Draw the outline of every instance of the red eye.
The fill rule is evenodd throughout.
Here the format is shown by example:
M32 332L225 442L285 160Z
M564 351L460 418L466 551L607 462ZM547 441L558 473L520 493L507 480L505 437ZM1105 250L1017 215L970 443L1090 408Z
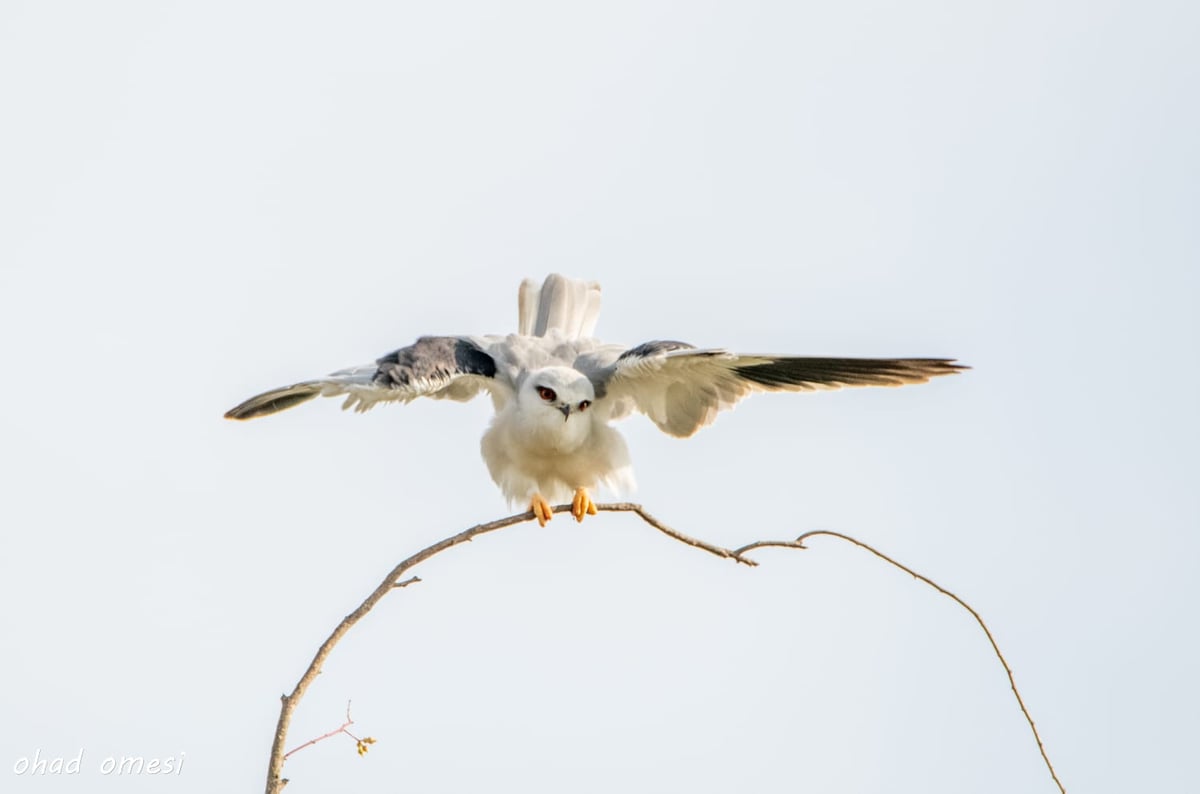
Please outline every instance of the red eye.
M541 399L548 402L554 401L557 397L556 392L549 388L542 386L537 387L537 392Z
M578 406L579 411L586 411L589 406L591 405L591 401L587 400L583 400L585 401L580 402Z

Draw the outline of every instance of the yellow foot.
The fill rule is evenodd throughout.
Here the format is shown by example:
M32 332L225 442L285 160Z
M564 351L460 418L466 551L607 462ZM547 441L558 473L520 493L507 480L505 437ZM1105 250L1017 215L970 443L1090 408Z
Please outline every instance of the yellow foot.
M590 497L585 488L577 488L572 503L571 513L576 518L577 522L582 522L585 514L597 515L596 505Z
M538 521L540 526L544 527L548 521L552 519L553 515L553 510L551 506L540 493L535 493L531 500L531 509Z

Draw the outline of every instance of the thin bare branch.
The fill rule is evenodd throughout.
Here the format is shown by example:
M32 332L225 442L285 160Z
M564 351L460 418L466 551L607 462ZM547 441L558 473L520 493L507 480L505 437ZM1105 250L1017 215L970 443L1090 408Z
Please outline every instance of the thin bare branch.
M349 725L349 704L347 710L347 724L331 733L300 746L285 754L283 748L294 710L339 640L388 593L420 581L418 576L400 579L409 569L448 549L490 532L534 520L533 511L523 513L477 525L425 548L397 564L361 605L342 620L321 646L291 693L281 696L281 709L273 741L266 784L266 794L278 794L289 781L281 776L284 760L294 752L346 729ZM650 526L672 539L715 556L752 567L759 565L745 554L750 551L763 548L807 549L803 542L808 538L824 535L842 539L868 551L954 600L971 614L983 630L1007 674L1017 702L1033 733L1044 761L1060 791L1066 793L1050 761L1032 718L1019 693L1011 669L987 626L977 612L960 598L931 580L864 543L844 534L827 530L820 530L804 533L794 540L760 540L731 550L688 535L666 525L635 503L610 503L595 505L598 512L633 512ZM569 504L553 507L554 514L570 511ZM366 752L363 742L374 741L365 739L359 742L359 753Z
M804 533L793 542L751 544L736 550L739 554L751 547L760 548L770 545L798 548L808 548L802 544L808 538L820 536L828 536L841 539L867 551L884 561L919 580L954 601L973 617L986 636L996 656L1007 674L1011 689L1036 741L1041 756L1052 778L1062 794L1066 794L1065 788L1058 776L1048 756L1038 730L1030 713L1025 704L1017 686L1013 672L988 626L978 612L960 597L923 575L869 545L850 536L832 530L815 530Z
M609 503L596 506L598 511L609 512L631 512L637 514L643 521L662 533L673 539L695 548L703 550L721 558L733 560L751 567L758 566L757 562L742 555L740 550L730 550L693 537L672 528L668 526L647 512L641 505L634 503ZM561 512L566 506L555 508L555 512Z
M531 511L475 526L423 549L396 565L362 603L342 620L321 646L291 693L281 695L281 711L272 745L266 785L266 794L278 794L288 781L281 776L285 756L283 749L294 710L311 684L321 672L322 666L340 639L385 596L395 588L394 584L410 568L449 548L469 541L477 536L534 519ZM569 510L569 506L560 506L556 511Z

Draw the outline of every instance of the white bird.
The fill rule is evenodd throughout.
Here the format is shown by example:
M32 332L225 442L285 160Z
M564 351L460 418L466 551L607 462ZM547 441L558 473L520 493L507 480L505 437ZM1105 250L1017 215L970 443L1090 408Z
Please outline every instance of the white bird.
M578 521L597 510L589 493L602 486L619 493L633 489L631 461L624 439L609 423L640 411L667 434L686 438L713 421L718 413L755 391L806 391L854 386L895 386L917 383L966 369L947 358L874 359L741 355L718 349L700 349L679 341L652 341L633 347L602 342L592 337L600 306L600 285L551 274L540 287L528 278L520 285L518 334L422 338L369 364L265 392L227 411L226 418L243 420L278 412L319 396L347 396L342 407L364 412L379 402L408 402L420 396L466 401L486 391L492 399L496 414L481 440L482 454L491 476L510 503L528 505L542 526L552 517L552 503L571 499L571 512Z

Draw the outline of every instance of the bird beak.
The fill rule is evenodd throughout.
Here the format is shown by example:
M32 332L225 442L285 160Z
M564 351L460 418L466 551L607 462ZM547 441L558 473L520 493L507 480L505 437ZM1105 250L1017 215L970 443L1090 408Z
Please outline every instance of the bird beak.
M564 404L558 408L564 415L564 422L569 418L571 407L569 404Z

